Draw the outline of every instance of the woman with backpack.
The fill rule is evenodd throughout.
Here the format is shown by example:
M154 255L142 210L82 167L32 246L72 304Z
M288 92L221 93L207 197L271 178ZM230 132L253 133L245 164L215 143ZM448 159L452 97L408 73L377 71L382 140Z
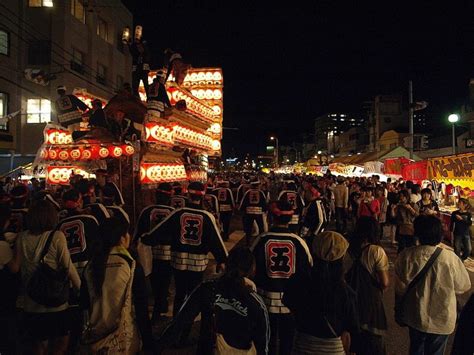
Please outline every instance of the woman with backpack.
M17 236L15 257L10 266L13 272L21 271L22 294L25 331L32 341L32 354L46 354L50 352L54 354L65 354L68 346L70 326L68 316L68 302L69 280L76 289L80 289L80 279L76 269L72 263L65 236L62 232L54 230L58 220L57 210L50 201L42 200L35 202L31 205L27 214L28 229ZM58 280L52 280L52 276L56 276Z
M357 294L360 328L360 333L356 334L352 336L352 350L358 354L382 355L386 354L385 346L383 338L385 332L387 328L387 324L383 300L383 291L388 288L389 283L388 258L384 250L380 245L377 221L369 217L360 217L357 223L354 232L350 241L349 254L352 264L346 275L346 281Z

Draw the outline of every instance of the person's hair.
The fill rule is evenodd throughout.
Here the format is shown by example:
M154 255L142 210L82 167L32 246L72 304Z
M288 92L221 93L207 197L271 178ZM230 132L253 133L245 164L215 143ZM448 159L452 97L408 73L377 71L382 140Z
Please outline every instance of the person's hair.
M415 236L418 237L421 245L430 245L434 246L439 244L442 240L443 236L442 226L440 221L437 217L433 216L421 215L415 219L414 224Z
M291 220L292 219L292 215L278 215L274 213L272 213L273 223L275 225L279 225L288 224ZM289 202L284 200L280 200L282 201L277 201L272 204L279 210L282 211L292 211L293 209Z
M414 184L411 189L412 190L412 194L418 194L420 191L420 185L418 184Z
M124 221L116 217L111 217L101 223L99 230L99 234L101 237L93 248L95 251L91 261L91 268L94 291L100 296L102 292L102 287L105 277L106 265L111 249L115 246L119 245L121 239L128 231L128 224Z
M242 247L238 247L232 249L229 253L228 258L226 264L226 274L230 277L244 277L249 276L255 263L255 259L250 249Z
M407 190L400 190L398 193L399 196L403 196L407 199L409 200L409 194Z
M414 183L410 180L409 180L405 182L405 186L408 190L409 189L413 188Z
M432 194L432 190L428 188L425 188L421 190L421 195L422 195L426 193L430 194L431 196Z
M366 186L362 188L362 192L371 192L373 195L373 188L369 186Z
M84 195L88 194L92 185L91 182L86 179L82 178L77 182L76 186L75 184L75 189L81 193L83 195Z
M75 201L75 202L79 200L80 196L81 195L79 191L75 189L71 189L64 192L62 199L64 202L67 201Z
M43 200L35 201L31 204L26 217L28 228L31 234L38 235L47 231L53 230L56 226L58 222L58 214L56 208L49 201Z
M160 204L165 205L169 204L171 196L172 195L163 192L157 191L155 195L156 200L156 204Z
M459 201L460 202L464 203L465 207L466 207L466 211L469 211L471 208L471 206L468 200L464 198L460 198Z
M378 227L378 223L373 217L363 216L358 219L353 233L350 242L350 251L355 255L359 255L361 251L362 244L366 242L373 244L380 245L380 240Z
M384 187L380 186L377 186L375 189L375 193L379 193L378 192L382 193L382 196L385 192L385 191Z

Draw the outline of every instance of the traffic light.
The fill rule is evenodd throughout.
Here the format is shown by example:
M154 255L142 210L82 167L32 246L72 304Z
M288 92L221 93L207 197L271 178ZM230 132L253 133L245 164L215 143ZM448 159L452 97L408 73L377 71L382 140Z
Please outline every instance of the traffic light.
M428 136L426 135L422 135L424 136L421 136L420 144L420 148L423 149L427 149L428 147Z

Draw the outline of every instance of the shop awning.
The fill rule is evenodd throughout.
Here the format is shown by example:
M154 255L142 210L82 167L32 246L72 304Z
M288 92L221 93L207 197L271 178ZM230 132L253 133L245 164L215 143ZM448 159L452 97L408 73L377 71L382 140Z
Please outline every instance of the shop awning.
M393 158L401 158L401 157L409 159L410 155L409 151L403 147L397 147L392 149L375 152L370 152L348 156L338 157L334 159L334 162L349 164L360 164L362 165L367 162L374 161L382 161L386 159ZM413 160L417 161L421 160L421 158L413 154Z

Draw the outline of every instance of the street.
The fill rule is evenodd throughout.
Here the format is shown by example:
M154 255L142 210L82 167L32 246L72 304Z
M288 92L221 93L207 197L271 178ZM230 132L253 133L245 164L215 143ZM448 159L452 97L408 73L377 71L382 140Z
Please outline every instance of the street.
M397 325L394 320L394 274L393 267L397 254L396 246L391 245L389 241L383 239L382 244L389 258L390 272L390 285L384 294L384 301L388 324L388 331L385 337L388 355L399 355L408 354L409 344L408 328L404 328ZM236 246L242 239L244 235L239 215L234 215L232 221L231 230L233 230L229 241L225 243L228 250ZM194 348L185 348L183 349L167 349L164 354L174 355L181 354L194 354ZM471 256L466 264L470 276L471 282L474 286L474 261ZM161 332L167 324L166 322L160 322L154 329L155 336L158 337ZM458 300L461 305L465 305L473 289L471 286L471 291L460 296ZM199 332L199 317L195 322L191 336L197 339ZM210 263L206 273L206 277L212 277L215 268L215 263L211 262ZM447 349L445 355L450 354L454 335L454 334L449 337ZM167 316L172 316L170 311ZM444 247L451 248L448 246L443 244ZM333 229L334 225L329 228Z

